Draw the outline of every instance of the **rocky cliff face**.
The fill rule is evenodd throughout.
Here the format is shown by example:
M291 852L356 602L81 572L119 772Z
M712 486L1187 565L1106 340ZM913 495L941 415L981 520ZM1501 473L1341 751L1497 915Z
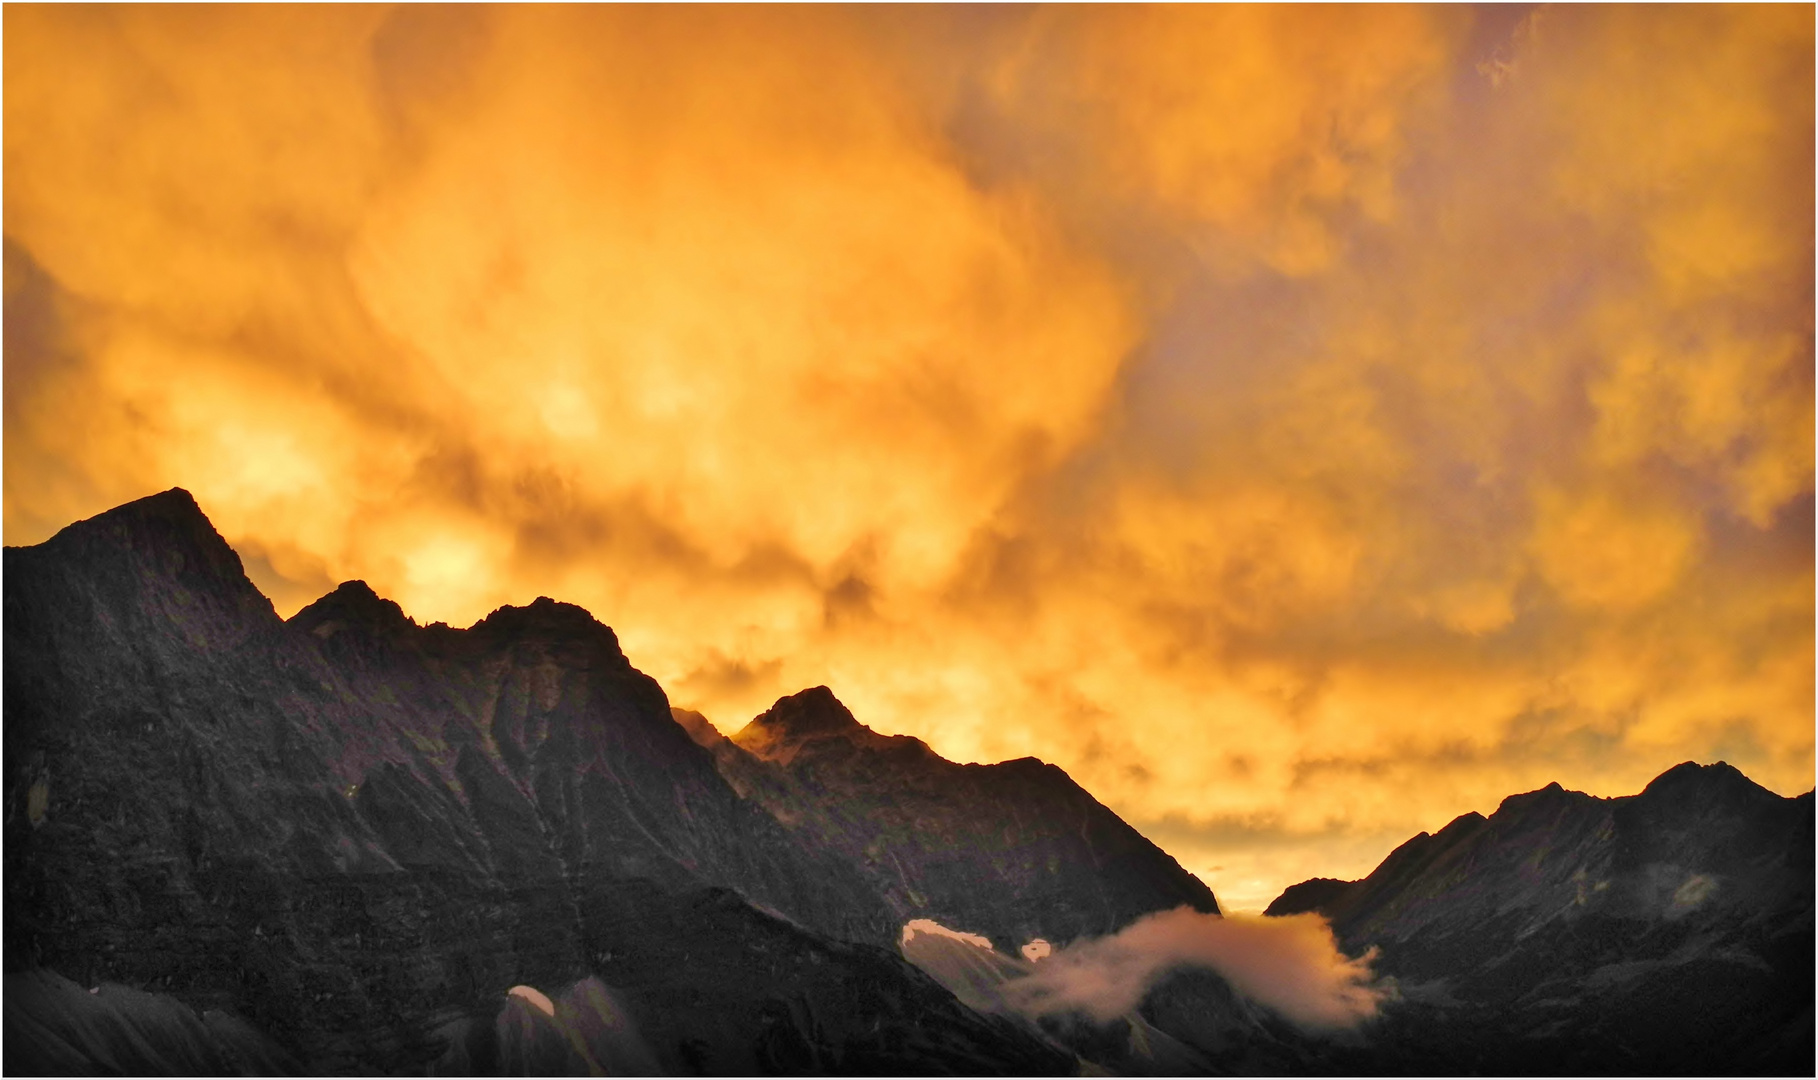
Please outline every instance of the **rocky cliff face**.
M1666 772L1636 796L1603 800L1553 786L1507 799L1493 815L1464 814L1436 834L1413 837L1358 883L1317 880L1290 888L1270 911L1319 910L1328 916L1348 952L1379 949L1378 969L1398 979L1404 1000L1389 1010L1374 1040L1374 1068L1448 1072L1809 1074L1813 1064L1813 795L1782 799L1729 766L1686 763Z
M764 807L812 849L835 852L858 870L885 901L898 925L920 917L986 936L1007 953L1038 937L1058 945L1083 937L1111 933L1144 914L1185 905L1210 913L1219 910L1209 889L1053 766L1028 758L991 765L963 765L947 761L912 736L881 736L858 722L825 686L781 699L729 740L696 717L678 717L713 752L721 772L741 793Z
M499 1044L471 1032L492 1023L513 984L561 990L594 978L622 993L632 1022L665 1071L755 1071L846 1060L889 1071L1051 1071L1067 1063L1041 1044L967 1010L894 953L895 916L860 871L808 848L724 782L710 757L673 722L662 689L627 663L611 631L577 608L547 600L499 611L469 630L417 626L356 581L282 622L186 493L176 489L74 525L38 547L5 550L6 960L9 970L50 969L85 985L124 984L250 1025L312 1072L419 1071L477 1038L480 1057ZM8 987L8 1068L30 1066L29 1017Z

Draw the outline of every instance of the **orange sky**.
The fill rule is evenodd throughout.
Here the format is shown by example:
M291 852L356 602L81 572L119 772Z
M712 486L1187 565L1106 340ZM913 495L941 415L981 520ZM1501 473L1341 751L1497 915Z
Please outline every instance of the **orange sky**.
M779 695L824 682L878 731L916 733L960 761L1036 755L1059 764L1242 909L1309 875L1360 876L1405 836L1552 780L1603 795L1631 793L1672 763L1723 758L1786 795L1813 786L1813 12L1810 7L809 9L123 8L5 7L5 542L36 543L71 521L174 484L190 489L286 616L341 580L360 576L420 620L467 624L499 605L551 594L589 607L679 703L733 730Z

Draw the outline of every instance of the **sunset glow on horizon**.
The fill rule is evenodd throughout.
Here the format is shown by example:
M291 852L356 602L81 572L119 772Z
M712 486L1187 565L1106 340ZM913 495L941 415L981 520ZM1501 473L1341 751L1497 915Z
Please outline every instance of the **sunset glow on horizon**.
M1631 794L1676 762L1725 760L1785 796L1814 786L1813 10L1810 6L1511 7L9 7L5 9L5 543L36 544L71 522L174 485L189 489L285 617L347 579L362 578L420 622L463 624L542 594L582 605L615 630L632 662L729 734L784 694L825 683L871 728L915 735L960 762L1035 756L1055 763L1243 911L1307 876L1361 877L1401 839L1551 781L1602 796Z

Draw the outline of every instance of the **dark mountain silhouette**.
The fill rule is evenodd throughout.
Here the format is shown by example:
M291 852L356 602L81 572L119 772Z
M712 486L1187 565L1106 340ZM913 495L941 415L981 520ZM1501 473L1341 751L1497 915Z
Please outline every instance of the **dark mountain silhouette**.
M1814 795L1783 799L1724 763L1703 766L1688 762L1663 773L1638 795L1604 800L1554 785L1508 799L1488 818L1473 812L1402 844L1361 882L1316 879L1291 887L1268 909L1272 915L1314 910L1327 916L1348 953L1378 950L1377 970L1398 980L1402 1001L1387 1009L1368 1056L1350 1064L1368 1070L1494 1074L1810 1074L1814 1064Z
M883 736L860 724L825 686L785 697L728 740L697 716L678 710L678 719L709 750L730 783L817 849L832 850L860 869L869 885L884 899L898 925L920 917L983 935L1010 953L1037 937L1058 946L1081 937L1108 934L1142 915L1185 905L1210 913L1219 910L1210 889L1053 766L1030 757L987 766L948 762L912 736Z
M1549 786L1407 842L1362 882L1303 882L1270 910L1324 912L1353 956L1373 948L1399 991L1378 1020L1343 1039L1309 1038L1207 970L1174 970L1117 1021L1006 1015L995 988L1029 968L1016 949L1038 936L1059 947L1180 905L1216 912L1211 891L1049 764L956 765L915 739L875 734L822 687L789 696L728 740L629 665L612 632L580 608L546 599L498 610L468 630L419 625L357 581L281 621L187 493L175 489L73 525L41 545L4 551L5 1069L9 1072L850 1073L1299 1072L1808 1072L1812 1063L1813 796L1782 800L1727 766L1679 766L1630 799L1603 800ZM923 918L993 938L997 953L936 935L903 942L903 923Z
M897 954L894 915L861 873L833 855L803 847L761 808L741 798L672 718L662 689L627 663L612 633L579 608L547 600L498 611L469 630L417 626L357 581L282 622L185 491L172 490L73 525L42 545L5 550L6 963L9 974L5 1047L7 1071L93 1069L233 1071L263 1039L312 1072L515 1068L536 1037L499 1041L506 989L525 983L556 997L594 977L624 998L625 1022L665 1071L1054 1072L1071 1059L999 1020L977 1016ZM109 1040L47 1039L43 1006L68 987L47 975L150 992L116 1009L122 992L101 988L85 1031L114 1031ZM176 1003L214 1021L139 1037Z
M1291 886L1272 902L1263 913L1267 916L1283 916L1311 912L1328 913L1332 903L1356 882L1325 878L1314 878Z

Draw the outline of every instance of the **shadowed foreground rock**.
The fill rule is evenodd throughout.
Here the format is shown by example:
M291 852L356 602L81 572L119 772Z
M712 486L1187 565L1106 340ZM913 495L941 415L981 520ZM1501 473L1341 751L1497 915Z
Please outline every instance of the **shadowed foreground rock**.
M303 1071L299 1062L260 1032L235 1017L213 1009L199 1013L169 995L150 993L110 982L86 989L50 971L7 973L4 992L5 1071L10 1075L132 1075L136 1074L291 1075Z

